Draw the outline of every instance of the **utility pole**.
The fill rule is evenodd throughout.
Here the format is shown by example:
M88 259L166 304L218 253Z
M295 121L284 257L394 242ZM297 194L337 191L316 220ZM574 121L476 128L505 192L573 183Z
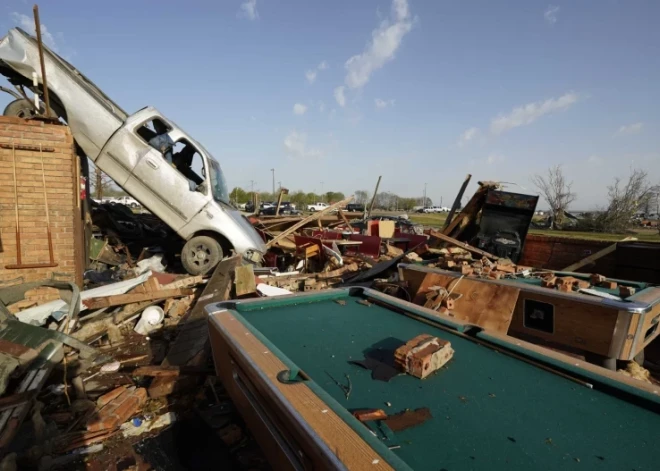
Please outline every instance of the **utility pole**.
M275 169L273 168L271 169L272 175L272 190L273 196L275 193L275 173L274 175Z
M321 201L324 202L325 202L324 189L323 187L324 183L323 181L320 182L321 186Z
M282 188L281 181L278 181L278 190L280 193Z
M424 189L423 204L423 208L426 208L427 202L426 192L427 190L427 183L424 183Z

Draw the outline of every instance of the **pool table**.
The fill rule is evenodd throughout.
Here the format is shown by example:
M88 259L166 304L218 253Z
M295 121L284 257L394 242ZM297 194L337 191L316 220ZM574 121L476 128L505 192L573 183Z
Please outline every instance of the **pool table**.
M206 306L216 372L275 469L428 470L549 470L560 469L657 470L660 463L660 398L658 388L526 342L466 324L366 288L347 288L271 298L233 301ZM387 380L351 362L369 357L385 361L395 348L422 333L450 342L455 356L439 370L422 380L402 373ZM359 421L353 414L360 409L381 409L390 417L403 411L427 408L431 418L410 428L393 432L387 420Z
M480 295L478 285L484 290L493 286L519 288L519 293L509 318L510 324L505 332L513 336L583 355L591 362L615 370L618 360L630 361L642 354L645 347L660 334L660 287L646 283L609 279L617 282L618 286L628 286L636 289L636 293L626 299L612 300L576 292L562 292L541 286L541 277L521 278L515 279L491 279L469 278L471 287L467 290L459 283L455 290L466 296L456 302L458 310L467 308L465 299ZM461 277L461 273L411 264L399 264L399 277L408 283L410 292L418 297L416 302L420 303L425 289L432 285L445 285L456 281ZM589 274L569 272L553 272L560 277L569 276L583 280L589 280ZM618 295L618 291L597 287L597 291L612 295Z

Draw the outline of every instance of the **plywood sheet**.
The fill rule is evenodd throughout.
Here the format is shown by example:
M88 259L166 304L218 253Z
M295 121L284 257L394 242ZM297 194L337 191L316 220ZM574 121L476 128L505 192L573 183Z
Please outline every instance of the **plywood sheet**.
M456 319L477 325L485 329L506 334L508 331L519 295L520 289L514 286L501 285L468 278L460 278L438 273L427 273L415 297L415 303L423 306L426 293L434 286L441 286L455 294L461 294L460 298L456 300L455 307L451 312Z

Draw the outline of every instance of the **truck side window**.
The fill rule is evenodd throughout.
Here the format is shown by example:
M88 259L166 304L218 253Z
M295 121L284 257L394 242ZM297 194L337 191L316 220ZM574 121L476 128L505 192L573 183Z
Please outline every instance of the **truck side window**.
M174 145L173 158L174 167L186 178L192 183L191 190L205 181L206 173L202 156L195 146L186 139L182 138L177 141Z
M159 151L168 162L172 164L172 150L174 143L168 134L172 128L159 118L154 118L146 122L136 130L137 135L141 137L147 143L152 147Z

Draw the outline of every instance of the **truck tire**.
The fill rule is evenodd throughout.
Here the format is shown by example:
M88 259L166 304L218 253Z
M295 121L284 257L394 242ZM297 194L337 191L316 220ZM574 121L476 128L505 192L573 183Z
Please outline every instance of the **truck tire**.
M24 99L19 99L11 102L6 106L3 112L3 116L11 116L23 118L30 118L36 116L37 114L32 103L28 100Z
M213 238L208 236L197 236L192 238L184 245L181 255L181 261L184 268L190 275L201 275L205 274L217 266L223 257L223 251L219 242Z

